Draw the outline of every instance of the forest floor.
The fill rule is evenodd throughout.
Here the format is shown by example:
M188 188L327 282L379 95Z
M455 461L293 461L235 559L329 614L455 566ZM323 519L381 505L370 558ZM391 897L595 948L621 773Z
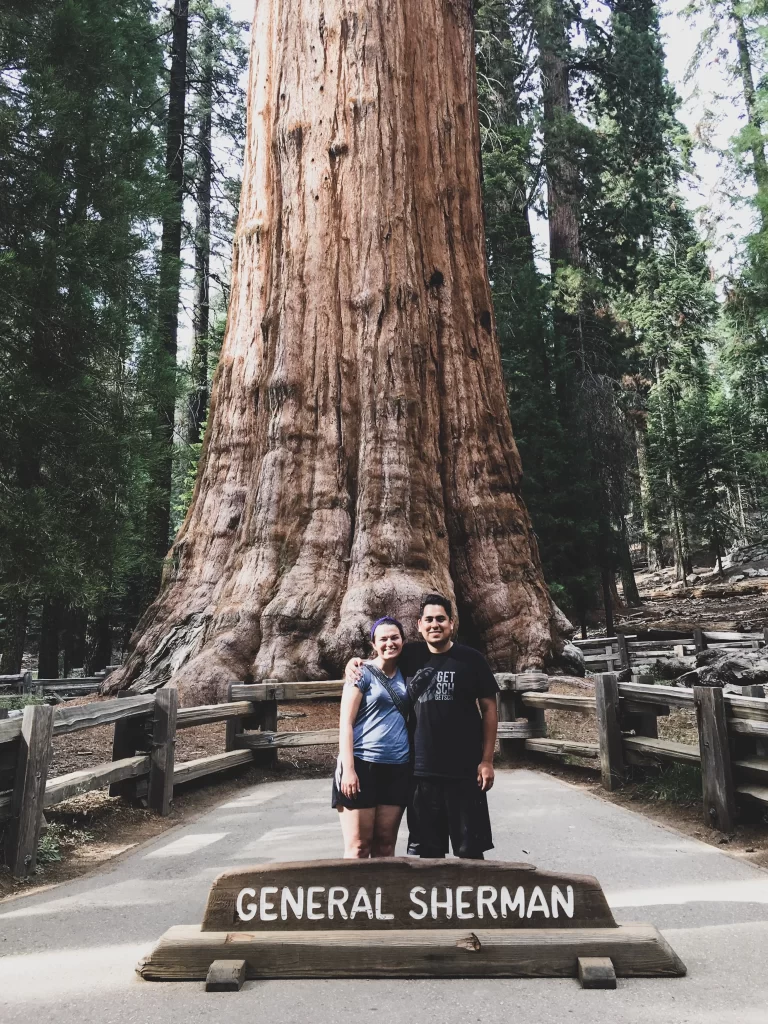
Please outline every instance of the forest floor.
M635 575L643 606L616 611L616 627L629 633L633 630L650 628L689 631L696 627L712 630L758 631L768 624L768 576L746 575L765 571L768 575L768 561L763 560L726 568L722 576L712 569L696 567L685 588L675 580L675 570L670 568L655 572L638 571ZM599 624L594 631L599 634L605 627Z

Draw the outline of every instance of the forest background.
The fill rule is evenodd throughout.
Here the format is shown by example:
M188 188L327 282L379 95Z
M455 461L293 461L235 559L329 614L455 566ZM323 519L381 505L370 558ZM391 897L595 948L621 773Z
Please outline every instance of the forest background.
M768 507L768 166L765 149L768 108L768 4L697 0L662 35L659 8L647 0L478 0L475 13L487 252L511 416L524 467L524 490L553 598L582 629L618 603L639 601L632 567L673 565L680 581L699 563L718 564L729 547L765 538ZM118 656L159 586L165 556L191 498L217 356L226 320L229 262L239 191L248 31L221 0L2 0L0 24L0 673L18 672L25 657L37 656L40 677L101 669ZM695 33L690 79L716 81L690 130L680 120L680 98L670 84L664 47L680 49L672 33ZM717 169L721 199L696 209L697 164Z

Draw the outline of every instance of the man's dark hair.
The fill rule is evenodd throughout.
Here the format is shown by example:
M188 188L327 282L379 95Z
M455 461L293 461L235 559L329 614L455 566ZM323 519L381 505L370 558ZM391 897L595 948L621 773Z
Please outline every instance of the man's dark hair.
M431 593L423 597L421 604L419 617L422 617L426 606L431 605L438 605L443 607L449 619L452 619L452 605L450 600L439 594Z

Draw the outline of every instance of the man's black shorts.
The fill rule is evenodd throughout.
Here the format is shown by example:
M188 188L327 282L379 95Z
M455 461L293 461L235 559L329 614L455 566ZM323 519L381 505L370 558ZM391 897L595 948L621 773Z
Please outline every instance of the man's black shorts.
M409 851L422 857L444 857L448 851L449 841L455 857L478 858L493 845L486 793L481 790L476 779L453 779L433 777L415 777L412 800L408 807Z
M360 785L360 792L356 797L348 798L341 791L342 766L339 758L333 780L332 795L332 807L337 808L357 809L368 808L384 805L405 807L408 803L411 789L412 770L410 763L392 764L364 761L355 757L354 762Z

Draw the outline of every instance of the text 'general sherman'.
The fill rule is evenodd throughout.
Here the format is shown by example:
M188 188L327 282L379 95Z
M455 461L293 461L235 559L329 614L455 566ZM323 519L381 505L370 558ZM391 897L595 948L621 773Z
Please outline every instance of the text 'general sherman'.
M388 900L386 889L380 886L370 890L366 887L350 888L342 886L264 886L258 890L248 887L241 888L236 900L236 913L241 922L334 921L361 920L394 921L394 905L401 907L402 925L407 928L408 921L433 920L437 926L450 920L471 921L553 919L573 919L575 910L573 886L548 886L516 887L481 885L452 887L440 886L415 886L410 889L407 900Z

